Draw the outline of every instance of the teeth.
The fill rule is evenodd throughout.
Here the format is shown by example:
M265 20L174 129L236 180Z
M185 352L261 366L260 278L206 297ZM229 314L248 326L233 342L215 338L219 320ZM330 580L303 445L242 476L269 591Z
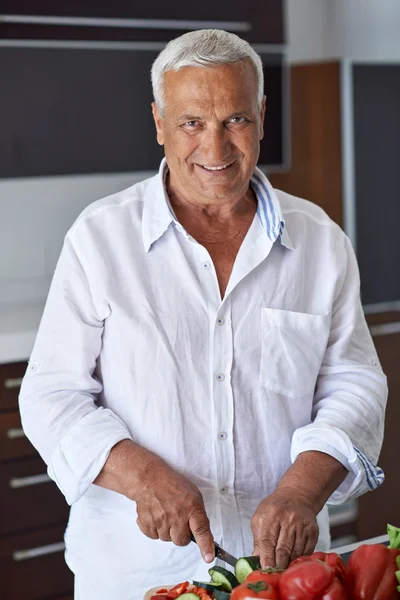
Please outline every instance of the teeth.
M232 163L219 167L207 167L203 165L203 168L207 169L205 170L215 171L222 170L228 167Z

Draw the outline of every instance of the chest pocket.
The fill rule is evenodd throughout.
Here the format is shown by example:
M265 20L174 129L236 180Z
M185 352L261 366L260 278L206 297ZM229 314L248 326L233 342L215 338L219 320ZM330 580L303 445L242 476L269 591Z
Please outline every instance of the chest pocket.
M320 315L266 308L261 308L261 327L262 345L260 375L260 384L274 392L293 398L297 398L313 391L314 389L325 351L329 335L331 315Z

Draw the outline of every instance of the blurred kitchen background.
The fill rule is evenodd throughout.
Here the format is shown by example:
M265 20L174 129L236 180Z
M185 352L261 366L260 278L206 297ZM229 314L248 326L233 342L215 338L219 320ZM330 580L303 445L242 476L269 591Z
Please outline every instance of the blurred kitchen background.
M267 105L266 132L259 161L275 186L318 203L348 233L356 249L361 273L363 305L390 387L385 440L380 463L387 476L382 489L331 511L333 545L384 534L387 521L400 525L400 504L398 496L400 362L399 176L400 106L400 1L396 0L242 0L189 2L182 0L139 2L135 0L94 1L2 0L0 12L0 597L21 599L72 598L72 576L63 563L63 533L69 510L63 498L46 474L46 467L22 433L17 406L18 391L65 233L82 209L93 201L155 173L162 154L156 142L150 107L152 98L149 74L152 61L168 40L188 30L207 27L227 29L249 40L261 55L265 66Z

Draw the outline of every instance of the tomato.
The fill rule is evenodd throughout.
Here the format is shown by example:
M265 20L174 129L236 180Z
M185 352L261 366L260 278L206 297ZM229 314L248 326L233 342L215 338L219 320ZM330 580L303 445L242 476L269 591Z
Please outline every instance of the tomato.
M260 581L262 581L276 588L277 588L280 576L283 572L283 569L267 568L269 569L256 570L249 574L244 583L250 583Z
M264 581L256 581L248 583L247 581L240 585L234 588L231 594L230 600L241 600L247 598L261 598L273 600L278 600L278 595L274 587L270 585Z
M186 582L181 583L170 589L167 593L168 600L169 599L174 600L186 592L190 584L187 580Z
M289 568L293 566L302 562L306 562L310 560L318 560L325 563L331 568L338 579L342 582L344 582L345 574L345 566L343 561L341 557L336 553L315 552L312 555L299 557L299 558L292 562Z
M196 594L202 600L211 600L212 598L211 593L209 593L204 589L200 587L196 586L195 586L189 591L192 593Z

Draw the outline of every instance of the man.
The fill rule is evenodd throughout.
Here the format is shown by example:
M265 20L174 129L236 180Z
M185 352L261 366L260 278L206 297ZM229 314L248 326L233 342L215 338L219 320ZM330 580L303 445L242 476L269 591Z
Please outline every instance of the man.
M158 141L166 152L158 175L88 207L67 234L21 392L20 403L24 429L48 464L48 471L72 506L66 537L66 559L76 576L76 599L140 599L147 588L188 579L206 579L209 563L214 560L213 538L235 556L259 554L263 565L284 567L297 556L313 552L316 542L321 550L330 547L326 502L339 503L380 485L384 476L376 464L382 442L387 386L361 309L357 264L348 238L318 206L273 189L257 165L266 107L260 59L246 42L227 32L206 30L186 34L169 43L153 64L154 116ZM192 532L198 544L189 543Z

